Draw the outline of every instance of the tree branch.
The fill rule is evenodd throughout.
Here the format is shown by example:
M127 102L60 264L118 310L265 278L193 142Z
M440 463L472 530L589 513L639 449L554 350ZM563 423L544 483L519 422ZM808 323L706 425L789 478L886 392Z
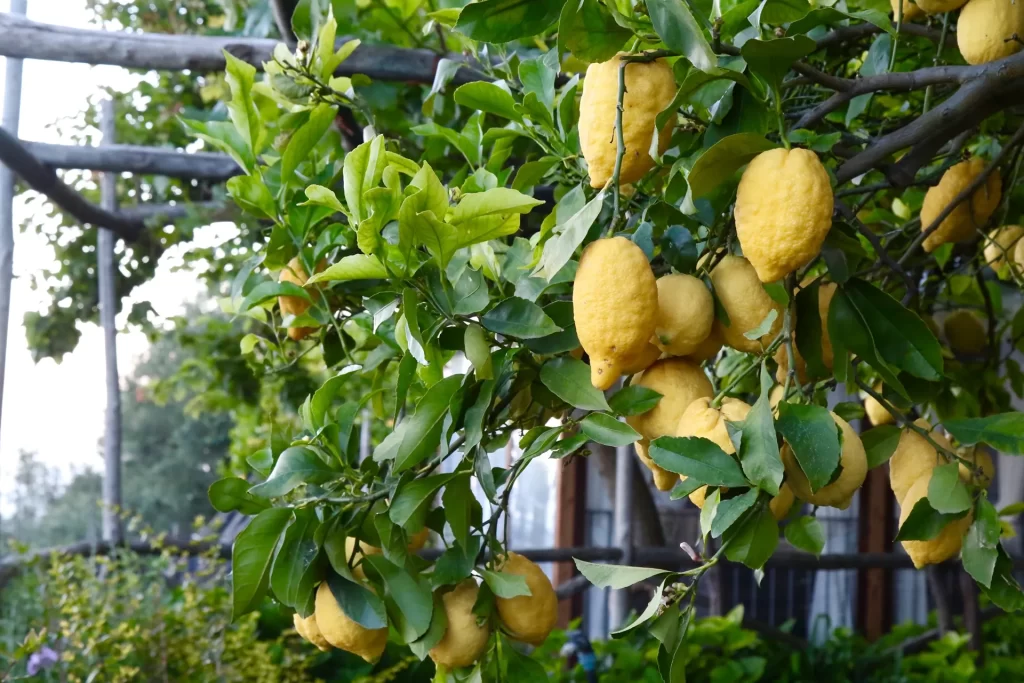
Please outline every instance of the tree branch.
M845 203L837 199L835 203L837 211L867 239L873 247L878 258L903 279L909 294L916 295L918 290L916 283L909 273L891 256L877 235L868 228Z
M181 178L221 181L243 173L235 161L225 154L206 152L183 152L172 149L130 145L113 145L101 147L51 144L19 140L21 146L41 163L54 169L86 169L94 171L125 172L158 175Z
M821 50L844 42L862 39L883 32L881 28L869 23L864 23L857 25L837 28L824 36L817 41L817 49ZM941 31L917 24L905 23L900 28L899 33L917 37L926 38L938 42L941 38Z

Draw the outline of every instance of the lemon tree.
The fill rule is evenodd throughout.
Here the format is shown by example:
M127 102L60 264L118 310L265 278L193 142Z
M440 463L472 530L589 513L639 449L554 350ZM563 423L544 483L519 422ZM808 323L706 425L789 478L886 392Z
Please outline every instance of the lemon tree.
M918 567L958 556L990 600L1008 610L1024 606L988 492L993 463L985 449L1024 454L1024 416L1011 410L1011 396L1024 396L1024 373L1011 355L1024 339L1024 317L1014 297L1024 266L1020 248L1024 122L1011 106L1024 83L1024 53L977 15L999 5L1000 30L1017 19L1019 3L973 0L968 3L770 0L482 0L454 8L412 3L394 20L443 47L433 85L405 89L335 72L359 53L358 41L340 41L337 18L346 3L301 0L293 20L299 48L278 47L262 72L228 54L226 120L185 121L197 138L233 157L245 172L227 183L228 194L262 230L254 256L241 265L223 306L252 326L239 351L256 372L269 377L299 362L320 364L329 377L301 403L297 425L247 457L251 471L220 480L209 491L216 508L253 516L234 544L232 593L235 615L251 610L267 595L296 610L296 629L319 647L339 647L374 662L391 642L437 664L437 680L534 680L545 676L524 648L542 643L555 623L557 596L543 572L507 545L507 509L516 482L536 458L587 458L589 443L633 447L666 496L700 504L700 531L693 566L676 571L576 562L593 584L614 589L649 580L657 586L651 603L617 633L649 627L663 645L659 663L665 681L685 680L687 627L701 576L723 558L761 571L784 535L797 549L820 554L825 543L817 506L847 507L871 468L888 467L900 517L899 540ZM865 408L829 399L837 388L865 396L873 429L860 433L852 426ZM361 145L345 146L335 123L342 111L362 126ZM514 439L521 455L507 466L493 467L488 455ZM373 422L368 453L360 432ZM437 553L418 553L430 535Z

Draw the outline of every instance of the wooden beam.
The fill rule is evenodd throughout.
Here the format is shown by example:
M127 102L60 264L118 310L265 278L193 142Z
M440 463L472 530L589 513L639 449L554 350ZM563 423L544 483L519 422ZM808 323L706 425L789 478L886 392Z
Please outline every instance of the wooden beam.
M209 72L222 71L225 67L224 51L260 69L269 60L278 41L269 39L117 32L79 29L41 23L0 12L0 55L9 57L112 65L136 69ZM433 82L438 62L443 57L469 63L469 59L461 55L441 55L429 50L363 44L338 68L337 75L362 74L376 80L429 84ZM464 67L452 81L457 84L481 79L483 75Z
M184 152L171 149L131 145L105 145L100 147L52 144L26 141L20 141L22 146L42 164L55 169L82 169L118 173L125 172L139 174L221 181L243 173L235 161L225 154L206 152Z
M584 546L586 544L585 531L587 458L571 458L563 462L558 474L555 538L555 546L559 548ZM559 604L559 626L564 629L572 619L583 614L583 596L580 592L568 600L562 600ZM577 572L573 562L561 562L554 565L554 584L559 585L569 582Z
M893 540L894 499L889 486L887 466L870 470L860 491L860 497L858 526L859 550L864 553L887 553L891 551ZM872 643L889 631L892 623L892 571L885 568L874 567L861 569L857 575L857 621L859 630Z

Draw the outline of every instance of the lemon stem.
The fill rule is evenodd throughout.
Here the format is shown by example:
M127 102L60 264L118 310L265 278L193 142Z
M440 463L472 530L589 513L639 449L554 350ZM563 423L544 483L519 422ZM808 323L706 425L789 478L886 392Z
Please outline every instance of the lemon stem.
M616 112L615 129L617 144L616 160L611 181L613 193L613 218L608 229L608 236L613 235L620 218L620 178L622 162L625 152L623 125L624 97L626 92L625 73L628 63L625 58L620 58L618 73L618 91Z
M940 38L935 56L933 60L933 66L938 66L944 48L948 33L949 25L949 11L943 15L943 23ZM925 91L922 114L927 113L930 108L930 103L933 92L933 86L929 85Z
M786 279L786 290L788 295L789 301L784 313L783 333L786 347L786 351L788 362L788 369L783 387L783 400L788 394L790 385L797 376L797 372L793 339L793 321L792 310L795 303L794 296L795 274L790 274Z

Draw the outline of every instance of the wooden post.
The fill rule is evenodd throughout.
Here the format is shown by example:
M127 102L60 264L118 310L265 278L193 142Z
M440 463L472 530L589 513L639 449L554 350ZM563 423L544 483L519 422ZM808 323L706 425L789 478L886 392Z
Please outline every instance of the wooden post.
M13 171L0 163L0 416L2 416L7 344L9 324L11 291L13 275L13 216L14 176ZM14 136L18 135L21 99L23 63L21 59L7 58L2 119L2 127ZM10 9L11 14L25 15L27 0L11 0Z
M964 627L970 635L969 648L979 654L976 663L980 670L984 663L984 646L982 618L979 603L978 589L972 577L963 569L959 567L958 572L963 601L963 613Z
M124 539L120 516L122 500L121 477L121 415L120 390L116 351L116 317L117 306L115 236L112 231L100 228L97 235L99 310L104 339L105 358L106 402L104 440L105 473L103 481L103 539L111 543L119 543ZM100 117L103 145L113 144L115 136L115 119L113 101L106 100L101 103ZM100 180L102 208L109 211L116 211L116 174L108 172L102 174Z
M564 462L558 473L555 542L555 547L580 547L586 544L585 525L587 486L587 459L575 457ZM583 610L583 592L578 592L570 598L559 602L559 627L565 628L572 619L581 615ZM570 580L576 572L573 562L559 562L554 565L554 584L561 585Z
M859 535L859 552L864 553L883 553L892 552L894 499L889 487L887 467L879 467L870 471L860 492ZM888 631L892 623L892 571L884 568L859 569L857 577L857 620L860 630L869 641L875 641Z

